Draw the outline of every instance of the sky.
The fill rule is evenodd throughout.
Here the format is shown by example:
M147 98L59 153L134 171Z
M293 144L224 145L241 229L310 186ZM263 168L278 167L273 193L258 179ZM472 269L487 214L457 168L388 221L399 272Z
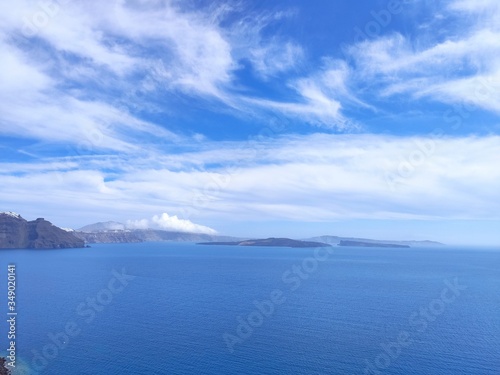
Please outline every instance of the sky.
M31 220L41 216L62 227L78 228L95 222L112 220L126 223L129 228L156 228L252 237L281 236L304 238L319 235L355 236L382 239L430 239L452 244L500 245L500 3L496 0L376 0L362 1L332 0L222 1L188 0L32 1L0 2L0 211L14 211Z

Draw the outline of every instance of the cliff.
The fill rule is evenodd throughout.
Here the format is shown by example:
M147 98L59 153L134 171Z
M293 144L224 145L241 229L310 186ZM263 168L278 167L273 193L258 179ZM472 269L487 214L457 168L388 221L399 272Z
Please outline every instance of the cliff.
M0 357L0 375L9 375L11 374L10 370L5 367L6 361L6 359L2 357Z
M42 218L32 221L27 221L19 215L10 212L0 213L0 248L21 248L44 249L67 248L80 248L85 246L84 241L73 234L55 226Z

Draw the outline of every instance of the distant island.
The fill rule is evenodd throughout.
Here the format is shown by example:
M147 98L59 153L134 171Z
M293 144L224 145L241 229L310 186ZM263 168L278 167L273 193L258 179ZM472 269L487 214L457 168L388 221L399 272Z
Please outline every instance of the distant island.
M240 241L222 242L202 242L197 244L202 245L216 245L239 246L251 246L274 247L306 248L328 247L332 246L331 245L319 242L294 240L287 238L268 238L266 239L257 239Z
M171 230L151 229L128 229L126 225L122 223L113 221L101 222L88 225L71 232L77 237L90 244L97 243L130 243L153 242L162 242L166 241L173 242L196 242L227 241L239 241L246 238L241 238L226 236L201 233L187 232L183 232Z
M390 247L394 248L427 247L444 246L439 242L424 240L396 240L379 240L326 235L303 239L278 238L256 239L251 239L247 237L235 237L213 234L199 233L160 229L133 229L122 223L113 221L94 223L76 230L67 228L60 228L42 218L31 221L27 221L18 214L13 212L0 212L0 249L48 249L79 248L86 247L86 244L103 243L130 243L153 242L190 242L207 245L258 246L304 248L333 246Z
M406 245L412 247L440 247L445 245L439 242L426 240L379 240L363 238L347 237L333 236L329 235L325 235L303 239L307 241L312 241L321 242L333 245L339 245L341 241L353 241L366 243L373 244L380 244L384 245L388 244L401 245Z
M222 243L228 245L238 246L238 243L245 241L266 241L253 239L246 237L235 237L200 233L184 232L156 229L129 229L126 224L114 221L108 221L87 225L77 230L73 231L73 234L88 243L123 243L146 242L161 242L165 241L178 242L189 242L218 244ZM443 246L443 244L438 242L425 240L381 240L325 235L309 238L296 239L297 241L321 243L336 246L343 240L378 244L387 245L385 244L404 245L412 247L430 247ZM266 245L254 245L257 246L268 246Z
M352 247L374 247L395 248L410 248L410 246L408 245L404 245L385 243L378 243L357 241L345 240L341 240L338 245L339 246Z
M81 248L85 247L85 242L71 233L56 226L42 218L31 221L27 221L18 214L11 212L2 212L0 215L0 249L47 249L70 248Z

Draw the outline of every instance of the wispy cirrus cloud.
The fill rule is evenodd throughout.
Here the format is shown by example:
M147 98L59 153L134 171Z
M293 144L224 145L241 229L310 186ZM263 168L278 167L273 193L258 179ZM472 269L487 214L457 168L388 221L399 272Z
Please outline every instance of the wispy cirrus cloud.
M301 45L286 36L275 33L270 34L268 28L285 21L292 22L297 15L297 11L291 10L272 12L252 13L248 14L244 5L240 3L239 11L243 14L247 14L231 22L226 33L229 40L233 48L233 54L236 60L241 61L249 61L252 66L253 73L265 81L276 76L282 77L285 72L293 71L303 63L305 56L305 50Z
M39 3L26 1L18 7L6 8L2 16L5 22L2 32L2 59L5 63L2 72L2 86L0 90L2 119L0 132L6 135L30 138L48 143L65 142L95 151L108 150L135 153L158 142L162 144L178 142L184 138L168 130L168 123L154 124L132 113L146 108L169 113L169 103L159 103L158 92L183 92L187 95L199 95L227 102L232 101L222 87L230 84L230 75L236 64L231 55L231 48L220 29L202 14L195 12L184 12L170 3L156 2L146 7L130 2L118 2L102 4L90 4L78 2L61 4L56 12L43 27L34 26L32 33L22 36L27 25L21 26L22 14L28 20L41 11ZM44 63L34 59L36 55L45 57ZM157 104L150 108L149 102L152 98ZM39 44L45 44L46 48L41 49Z
M24 64L50 80L54 89L50 94L38 91L38 102L57 93L83 101L99 101L112 107L129 108L135 112L143 108L169 113L172 109L169 104L169 98L178 93L224 104L226 109L235 113L265 114L267 110L327 128L347 129L350 125L343 113L343 105L335 92L338 87L331 87L319 74L302 76L296 69L305 59L304 47L285 36L268 35L267 28L275 23L295 17L295 11L254 14L241 18L246 9L242 4L233 6L223 3L199 11L183 9L178 2L157 2L141 3L121 1L102 3L73 2L60 4L44 25L38 25L33 17L41 11L40 4L25 0L16 8L6 8L2 17L5 24L3 31L11 50L24 55ZM241 61L249 61L258 78L264 81L281 76L296 94L293 100L282 102L241 92L236 73L241 66ZM48 64L34 64L34 55L43 55ZM227 22L228 17L236 12L236 21ZM119 143L120 137L114 134L115 143ZM22 103L32 107L36 107L36 103ZM17 10L23 9L23 18ZM82 117L78 111L74 117Z
M177 2L152 1L148 2L120 1L102 3L90 2L63 2L53 9L42 26L33 18L43 10L36 1L22 0L15 5L3 7L1 34L3 56L9 75L1 78L7 83L0 89L0 96L4 97L4 131L39 139L74 142L106 125L101 132L107 147L122 150L133 148L127 133L134 132L133 139L145 131L144 140L151 139L150 132L172 139L177 138L166 122L152 123L141 119L145 112L175 114L177 95L198 99L197 105L203 107L203 100L213 104L211 110L239 115L250 114L262 118L270 111L305 124L344 131L357 130L360 122L349 115L350 109L375 111L373 101L380 97L410 96L415 99L428 98L442 102L469 101L486 110L498 112L499 44L499 29L494 22L500 12L494 2L482 1L477 7L466 1L449 1L440 14L452 18L464 27L451 28L443 39L405 37L397 33L356 44L347 49L348 60L325 58L320 66L297 70L307 58L307 48L285 35L269 32L270 27L280 22L292 22L301 10L286 10L279 12L249 12L244 2L219 4L197 9L187 9ZM288 93L281 99L250 93L237 78L243 61L249 62L257 79L264 83L277 78ZM31 107L31 117L21 109ZM34 117L39 117L38 125L33 125ZM473 94L481 90L488 95ZM25 132L30 125L33 132ZM68 125L72 118L75 125Z
M266 45L256 47L250 50L251 60L255 70L259 74L265 79L270 76L280 73L286 72L296 67L302 61L304 52L302 48L298 45L290 42L286 42L282 44L277 41L273 41Z
M467 1L450 1L447 6L447 16L460 26L452 28L441 41L427 37L422 41L417 38L412 39L397 33L370 41L365 41L351 46L348 51L356 66L353 70L357 80L363 80L376 82L371 91L376 95L386 97L404 96L409 95L415 99L428 98L444 103L466 102L488 111L500 113L500 28L495 20L500 18L500 8L496 2L488 1L475 2Z
M346 107L354 105L370 109L374 109L355 96L351 86L352 82L350 69L345 61L326 59L322 68L311 75L288 81L288 86L295 92L299 99L295 101L281 101L262 99L248 98L244 99L253 104L298 118L308 123L319 127L344 131L356 130L361 126L345 115L343 111Z

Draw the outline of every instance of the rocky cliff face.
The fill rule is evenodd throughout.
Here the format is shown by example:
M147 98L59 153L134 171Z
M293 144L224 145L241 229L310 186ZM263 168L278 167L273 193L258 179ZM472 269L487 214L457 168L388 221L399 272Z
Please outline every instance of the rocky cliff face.
M5 367L6 361L6 359L2 357L0 357L0 375L9 375L12 373Z
M19 215L10 213L0 213L0 248L23 248L44 249L67 248L80 248L85 246L84 241L71 233L58 228L42 218L32 221L27 221Z

